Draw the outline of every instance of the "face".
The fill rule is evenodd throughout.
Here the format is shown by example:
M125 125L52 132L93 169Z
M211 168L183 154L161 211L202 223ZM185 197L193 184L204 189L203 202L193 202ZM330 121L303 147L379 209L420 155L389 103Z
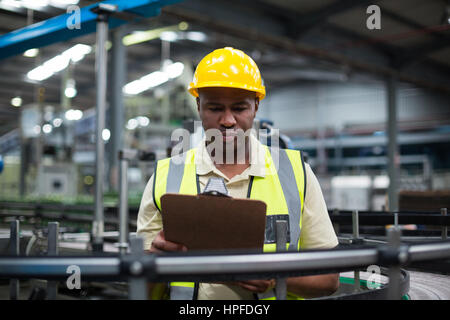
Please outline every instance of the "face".
M224 144L236 140L235 132L240 129L245 132L252 128L254 119L259 105L259 101L256 97L256 93L249 91L240 89L220 87L216 88L202 88L198 89L199 96L197 100L198 111L205 131L209 129L217 129L221 131Z

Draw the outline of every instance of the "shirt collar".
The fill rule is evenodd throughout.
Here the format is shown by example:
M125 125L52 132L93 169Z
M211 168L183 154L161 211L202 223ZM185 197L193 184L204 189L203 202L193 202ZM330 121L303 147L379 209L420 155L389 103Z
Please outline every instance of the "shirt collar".
M258 140L252 133L249 140L250 144L250 167L245 170L248 175L261 177L265 177L265 154L266 150L264 146ZM211 158L206 148L206 139L204 136L202 140L195 148L196 156L196 173L200 175L205 175L211 172L214 172L220 175L218 170L213 163Z

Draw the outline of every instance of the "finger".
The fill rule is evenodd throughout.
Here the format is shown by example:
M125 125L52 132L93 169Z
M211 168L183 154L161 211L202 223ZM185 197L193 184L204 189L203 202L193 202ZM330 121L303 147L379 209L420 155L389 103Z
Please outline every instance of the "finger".
M244 281L239 283L239 285L243 288L249 290L253 292L262 293L266 291L270 288L269 285L269 283L265 281Z
M162 253L165 252L161 250L152 245L149 251L151 253Z
M247 281L247 284L257 287L260 292L265 292L269 290L274 288L276 286L276 282L275 279L272 279L268 280L251 280Z
M187 247L182 244L169 241L165 239L164 230L161 230L159 234L160 236L161 241L162 239L164 249L167 251L186 251L188 250Z
M163 250L168 251L187 251L187 249L184 245L177 243L176 243L169 241L166 240L163 244Z
M248 284L244 283L239 283L238 285L242 288L252 292L258 293L262 292L259 288L253 285Z
M256 286L259 287L268 287L272 285L272 280L246 280L244 281L240 281L243 283Z
M152 247L153 247L162 251L187 251L187 249L184 245L165 240L163 237L159 237L157 236L152 243Z

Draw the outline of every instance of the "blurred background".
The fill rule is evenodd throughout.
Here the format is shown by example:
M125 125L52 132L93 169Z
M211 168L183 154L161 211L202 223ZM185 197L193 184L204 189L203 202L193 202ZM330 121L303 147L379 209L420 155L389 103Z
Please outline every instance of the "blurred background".
M303 150L321 185L329 209L352 210L387 210L438 211L450 202L450 0L386 0L382 1L330 0L185 0L163 7L159 15L110 30L108 38L108 76L106 126L102 134L105 147L104 205L107 210L118 206L118 151L123 148L138 149L153 153L156 160L166 157L171 147L170 134L177 128L192 128L192 122L198 119L195 101L186 89L201 58L216 48L229 46L243 50L253 58L260 68L267 92L257 115L262 123L269 123L283 134L286 147ZM11 210L11 203L54 203L68 205L90 205L94 204L95 178L95 47L96 39L94 33L8 56L0 60L0 200L8 205L1 210ZM83 0L0 0L0 34L5 34L65 13L72 4L82 8L95 2ZM131 161L128 173L130 215L134 220L144 188L153 171L155 162ZM145 85L137 80L146 76Z

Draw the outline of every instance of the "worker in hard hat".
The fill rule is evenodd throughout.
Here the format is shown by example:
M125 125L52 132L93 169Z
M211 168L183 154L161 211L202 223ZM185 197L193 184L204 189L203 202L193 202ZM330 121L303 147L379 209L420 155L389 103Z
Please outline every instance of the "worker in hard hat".
M278 149L276 157L279 166L275 166L275 157L269 148L263 146L254 135L247 135L243 143L234 145L234 152L241 147L245 148L245 161L241 161L221 162L217 161L207 147L208 141L204 140L196 147L187 151L184 156L190 160L180 165L173 165L173 157L158 161L154 174L150 179L145 189L140 206L137 223L137 234L143 237L145 249L149 252L167 252L188 250L183 244L175 243L165 240L162 228L161 205L160 200L162 195L168 192L176 192L184 194L195 194L203 192L209 177L223 177L230 196L237 198L247 198L261 200L266 203L266 237L264 251L275 251L274 239L267 236L273 233L275 221L281 219L289 222L288 250L295 251L336 247L338 243L319 184L309 165L303 162L301 151ZM240 130L245 131L251 129L261 101L266 94L259 69L255 62L241 50L227 47L212 52L205 56L198 65L188 90L196 99L199 114L204 130L216 129L221 133L224 146L236 141L236 132ZM275 280L271 279L254 280L220 283L201 283L171 282L168 287L171 299L210 299L221 300L244 299L275 299ZM288 298L297 299L328 295L336 291L339 283L337 273L313 276L293 277L287 278Z

